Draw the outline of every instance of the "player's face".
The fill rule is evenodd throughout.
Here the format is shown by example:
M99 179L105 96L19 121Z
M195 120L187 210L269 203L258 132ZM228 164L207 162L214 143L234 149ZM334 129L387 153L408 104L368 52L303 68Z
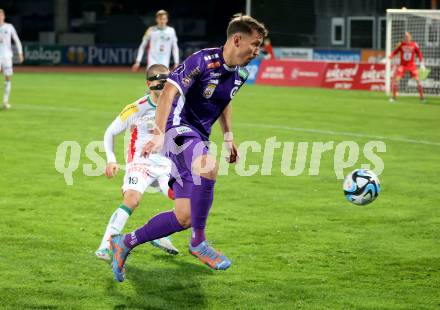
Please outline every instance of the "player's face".
M406 34L405 32L405 39L407 43L410 43L411 41L411 34L407 32Z
M1 25L3 22L4 24L5 16L4 12L0 11L0 21Z
M168 22L168 17L165 15L161 15L156 18L157 25L159 28L163 28L167 26Z
M262 44L263 40L262 36L258 34L258 32L254 30L251 35L245 34L237 34L237 38L234 41L236 48L236 57L238 61L238 65L243 66L247 65L248 63L259 55L260 48Z
M160 84L166 83L166 80L157 80L153 81L147 81L147 86L150 88L156 86ZM162 89L160 90L151 90L158 98L162 91ZM161 74L169 74L169 72L161 72Z

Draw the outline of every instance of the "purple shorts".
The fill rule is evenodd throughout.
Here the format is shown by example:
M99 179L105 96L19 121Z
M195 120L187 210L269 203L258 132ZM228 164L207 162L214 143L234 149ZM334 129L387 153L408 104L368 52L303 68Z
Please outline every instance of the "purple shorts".
M200 183L200 176L194 174L192 170L192 163L199 156L208 154L208 148L209 142L202 140L201 136L195 131L189 127L185 126L181 126L177 127L171 128L166 132L165 141L165 148L166 156L171 160L172 164L170 183L173 189L175 198L190 198L194 184L199 185Z

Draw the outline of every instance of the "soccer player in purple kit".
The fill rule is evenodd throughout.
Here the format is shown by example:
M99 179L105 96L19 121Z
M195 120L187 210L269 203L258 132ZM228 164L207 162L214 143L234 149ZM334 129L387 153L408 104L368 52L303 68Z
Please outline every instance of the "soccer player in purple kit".
M228 160L231 164L236 161L238 155L232 132L232 110L230 102L247 78L248 72L242 67L258 56L260 47L267 34L265 26L252 17L244 15L235 15L227 27L227 39L224 47L204 49L191 55L178 67L172 72L158 101L155 135L144 147L142 152L146 156L164 149L173 163L172 176L175 181L172 185L175 199L175 210L158 214L142 227L126 235L113 235L110 241L113 253L112 269L116 280L122 282L125 277L125 262L132 249L139 245L192 227L192 235L188 251L212 269L225 270L231 265L231 261L208 244L205 239L205 226L213 200L217 168L216 158L208 153L208 142L212 126L218 118L224 135L224 141L230 154Z

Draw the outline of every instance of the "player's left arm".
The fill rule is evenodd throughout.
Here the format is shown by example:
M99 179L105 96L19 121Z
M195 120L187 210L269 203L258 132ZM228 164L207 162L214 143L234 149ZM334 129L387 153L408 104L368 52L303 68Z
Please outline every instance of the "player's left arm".
M19 59L20 63L22 63L24 61L22 45L17 33L14 27L12 26L11 25L12 29L12 38L17 48Z
M415 52L420 62L420 68L423 70L425 70L425 66L422 52L421 51L418 44L416 42L415 45Z
M149 27L146 31L142 39L140 46L139 46L135 62L132 67L132 71L136 72L139 68L143 57L144 52L151 37L152 27Z
M225 159L230 163L234 163L237 162L239 157L237 147L235 143L234 144L234 139L232 129L232 106L230 102L223 111L219 118L219 123L223 133L225 145L229 153L229 157Z
M178 41L177 36L174 29L173 30L172 48L173 59L174 63L174 69L178 66L179 62L179 50L177 42Z

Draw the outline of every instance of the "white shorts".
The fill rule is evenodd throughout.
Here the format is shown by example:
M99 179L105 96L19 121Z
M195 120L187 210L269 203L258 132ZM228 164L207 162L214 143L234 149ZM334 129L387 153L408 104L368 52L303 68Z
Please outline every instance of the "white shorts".
M164 195L168 196L168 184L169 178L171 171L171 165L153 165L142 163L130 163L126 165L126 170L124 178L124 182L122 188L123 193L128 190L134 190L140 192L142 195L149 187L152 188L151 192L161 191Z
M5 57L7 58L3 58L0 63L0 69L3 73L4 76L12 76L13 74L13 65L12 58L10 57Z

